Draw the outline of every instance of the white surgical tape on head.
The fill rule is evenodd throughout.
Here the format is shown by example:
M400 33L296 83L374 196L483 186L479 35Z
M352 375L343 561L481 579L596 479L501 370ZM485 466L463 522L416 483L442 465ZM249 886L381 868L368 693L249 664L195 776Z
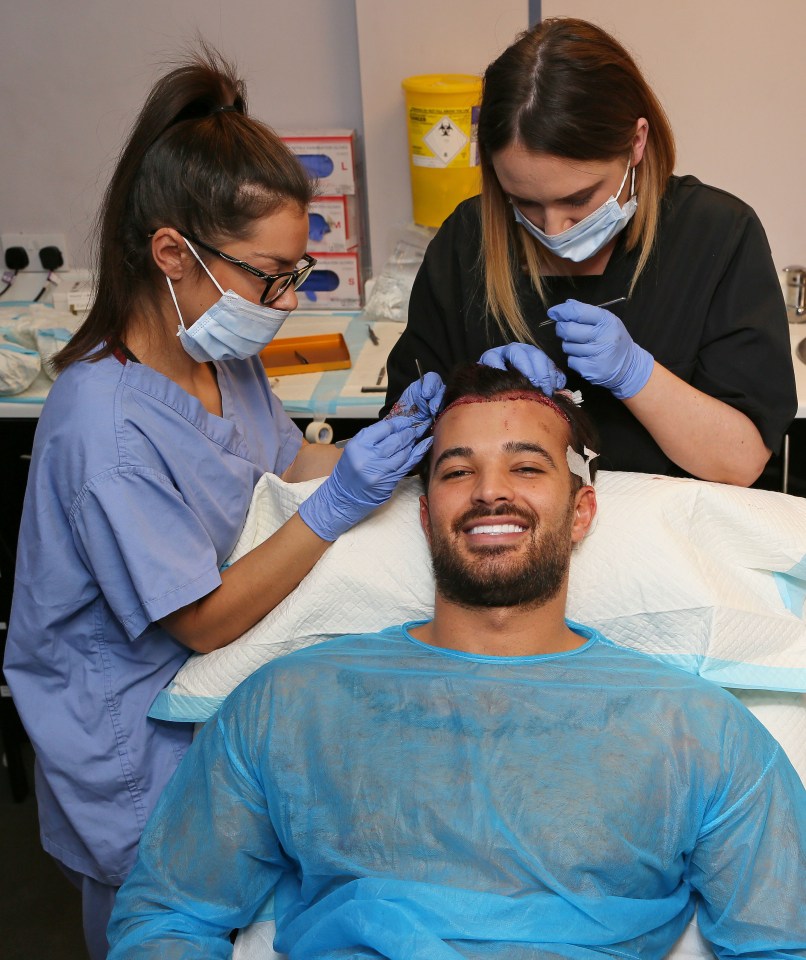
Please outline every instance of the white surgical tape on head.
M565 397L579 407L583 402L582 392L578 390L572 391L566 389L562 389L555 392Z
M569 469L572 473L580 478L584 485L591 485L590 468L590 462L599 455L585 446L583 448L583 455L578 454L569 444L566 451L566 457Z

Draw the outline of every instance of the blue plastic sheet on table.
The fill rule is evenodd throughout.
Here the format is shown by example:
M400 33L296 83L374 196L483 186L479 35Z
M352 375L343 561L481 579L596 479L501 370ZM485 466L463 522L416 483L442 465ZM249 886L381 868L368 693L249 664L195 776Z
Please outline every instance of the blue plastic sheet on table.
M306 400L283 400L283 405L291 416L320 418L330 416L335 416L342 410L349 408L366 409L367 419L375 419L379 404L379 394L366 394L358 396L341 396L350 375L350 369L328 372L321 376L310 397ZM345 311L334 313L338 317L351 317L350 321L343 335L351 356L356 358L367 343L366 321L360 312Z

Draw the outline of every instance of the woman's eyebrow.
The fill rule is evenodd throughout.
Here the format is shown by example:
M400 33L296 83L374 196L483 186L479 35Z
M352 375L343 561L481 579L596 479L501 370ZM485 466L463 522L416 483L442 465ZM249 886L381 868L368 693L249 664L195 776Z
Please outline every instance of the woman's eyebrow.
M270 261L277 264L279 267L293 269L299 261L298 259L293 261L278 253L274 253L266 251L253 251L248 255L255 259L259 259L265 261Z
M567 196L558 198L552 202L561 204L568 203L580 200L599 189L605 181L600 180ZM510 200L517 205L542 204L542 201L519 197L513 194L509 194Z
M557 203L566 203L575 201L583 198L599 189L605 181L603 179L584 188L562 198L558 198Z

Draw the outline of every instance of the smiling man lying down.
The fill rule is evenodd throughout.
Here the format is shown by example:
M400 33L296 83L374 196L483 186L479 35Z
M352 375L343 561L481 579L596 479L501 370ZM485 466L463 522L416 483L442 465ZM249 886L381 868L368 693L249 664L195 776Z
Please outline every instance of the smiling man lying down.
M197 738L146 829L135 870L120 892L110 930L113 958L229 957L229 931L247 924L274 890L278 951L296 958L577 958L666 956L699 902L699 927L718 956L806 957L806 791L777 743L730 694L695 676L616 646L596 631L564 619L570 554L594 521L597 500L591 481L596 446L582 413L563 397L546 398L517 373L471 365L449 385L426 466L421 518L433 557L437 594L433 620L391 627L379 634L341 637L275 660L241 684Z

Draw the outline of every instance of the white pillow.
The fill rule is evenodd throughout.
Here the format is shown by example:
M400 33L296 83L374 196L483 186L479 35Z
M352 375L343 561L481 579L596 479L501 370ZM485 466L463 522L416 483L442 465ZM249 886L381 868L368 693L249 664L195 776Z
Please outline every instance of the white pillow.
M733 690L781 744L806 783L806 694L781 690L806 691L806 627L803 620L803 599L806 592L806 502L786 495L638 474L601 473L597 482L599 514L595 529L573 554L568 616L599 628L613 640L670 661L729 685L772 689ZM367 631L431 615L434 588L427 549L418 521L419 481L405 480L391 502L337 541L295 592L262 621L224 650L192 657L180 671L170 689L158 697L151 715L174 720L206 720L233 687L266 660L335 634ZM243 533L230 560L241 557L281 525L321 480L292 486L268 474L258 483ZM252 924L237 940L234 956L241 960L273 956L274 921ZM693 920L669 955L669 960L700 960L714 957Z
M638 649L729 687L806 691L806 625L803 611L806 588L806 499L776 493L695 480L626 473L602 473L596 485L600 507L597 527L573 558L568 603L569 617L601 629L614 642Z
M596 527L573 554L568 604L569 618L596 627L615 642L640 650L731 687L806 691L806 627L802 615L806 590L806 500L782 494L690 480L629 473L601 473L597 482L599 513ZM150 715L159 719L204 721L237 684L267 660L334 635L373 631L408 620L428 618L433 610L433 583L428 552L419 521L419 480L407 478L389 502L335 542L297 589L266 617L229 646L209 654L192 656L154 703ZM268 474L259 480L244 529L230 560L244 555L281 525L322 480L290 485Z
M393 623L426 618L433 612L434 588L429 556L419 520L419 481L412 477L402 482L391 500L334 542L301 584L265 618L228 646L204 655L194 655L182 666L171 687L158 696L148 715L158 719L202 721L212 715L229 692L264 662L335 635L381 630ZM268 473L258 481L243 531L228 561L233 562L258 545L291 516L322 479L291 485Z

